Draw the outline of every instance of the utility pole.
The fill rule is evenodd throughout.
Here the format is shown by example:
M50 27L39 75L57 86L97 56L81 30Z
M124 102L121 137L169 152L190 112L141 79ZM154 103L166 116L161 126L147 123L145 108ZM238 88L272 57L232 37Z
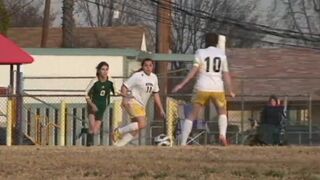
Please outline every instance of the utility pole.
M8 12L3 2L3 0L0 0L0 34L1 32L4 36L5 34L6 36L9 25L10 21L10 17Z
M157 12L157 18L158 16L157 23L157 41L156 52L159 53L169 53L170 49L171 39L171 22L172 24L171 15L171 11L172 7L171 0L159 0L159 2Z
M110 0L110 6L109 13L108 26L111 27L113 23L113 16L114 12L113 14L114 8L114 0Z
M41 48L45 48L47 43L49 27L50 10L51 0L46 0L45 3L44 15L42 31Z
M171 1L167 0L159 0L158 8L157 15L158 13L157 30L157 41L156 52L158 53L162 53L166 54L170 53L171 37L171 7L172 9ZM164 94L165 96L167 93L167 84L168 62L158 62L156 66L156 72L162 77L159 84L160 88L160 92Z
M63 15L62 19L63 19L62 25L63 37L63 47L67 48L71 48L74 47L74 29L75 25L73 16L74 4L74 0L63 0L63 5L62 9L63 11Z
M158 17L157 26L157 41L156 52L158 53L162 53L166 54L170 53L171 37L171 11L172 7L171 0L159 0L159 2L157 12ZM164 105L165 103L166 105L166 99L168 88L168 79L167 75L168 71L168 62L158 62L156 65L156 71L159 75L159 83L161 99ZM166 124L164 124L164 128L166 129Z

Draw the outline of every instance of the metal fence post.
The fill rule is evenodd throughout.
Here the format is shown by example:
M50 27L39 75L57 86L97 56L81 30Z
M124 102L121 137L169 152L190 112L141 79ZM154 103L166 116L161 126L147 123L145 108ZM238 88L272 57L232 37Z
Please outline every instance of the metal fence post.
M241 143L243 140L244 124L244 81L245 80L241 79L241 125L240 129L241 133Z
M64 101L61 101L60 108L60 144L61 146L65 146L65 137L66 133L65 128L65 110L66 106Z
M7 105L7 122L6 137L6 144L7 146L11 146L12 144L12 101L10 100L8 100Z
M308 107L309 105L308 110L309 108L308 113L309 119L308 117L309 121L309 145L312 145L312 96L313 95L309 94L309 100Z

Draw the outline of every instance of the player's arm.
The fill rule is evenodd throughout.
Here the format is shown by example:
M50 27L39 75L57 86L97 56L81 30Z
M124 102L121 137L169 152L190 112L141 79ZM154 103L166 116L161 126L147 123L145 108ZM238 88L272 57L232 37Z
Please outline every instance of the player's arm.
M154 98L156 105L160 111L161 116L164 118L165 118L166 114L165 116L165 112L161 102L161 99L159 93L157 92L158 93L154 93Z
M160 111L161 116L164 118L166 118L165 112L161 102L161 99L159 93L160 89L158 83L158 78L156 78L155 81L155 85L153 89L154 100L155 100L156 105Z
M229 72L223 72L223 77L226 87L227 90L229 94L233 97L235 96L235 93L234 93L231 81L231 77Z
M123 98L122 97L122 101L121 105L126 108L129 108L129 104L128 103L131 97L130 94L131 89L134 87L139 80L137 74L133 74L129 79L125 81L121 87L120 94Z
M130 90L128 88L124 83L121 87L120 94L122 97L122 99L121 106L127 109L128 107L129 109L129 101L128 103L129 99L129 94Z
M107 104L109 105L110 104L111 94L112 92L112 95L115 95L115 92L113 82L109 81L110 85L108 88L109 88L109 91L108 92L110 93L106 94Z
M121 87L120 94L121 96L126 97L128 98L130 95L131 90L137 83L138 82L139 82L138 76L137 74L133 74L132 76L123 83Z
M123 84L121 87L120 94L121 96L125 97L129 96L129 92L130 92L127 86Z
M176 85L172 91L174 93L178 91L184 87L192 78L196 76L199 70L202 63L201 58L199 51L200 50L196 51L195 56L193 63L193 67L186 77L180 84Z
M85 97L87 104L91 107L94 112L98 110L96 106L92 101L91 97L93 96L93 88L95 81L96 83L97 78L95 78L91 80L85 91Z
M199 70L199 66L195 66L195 64L193 67L186 77L181 83L174 87L175 88L171 91L174 93L178 91L184 87L192 78L194 78Z
M114 96L115 94L114 86L113 82L110 81L110 91Z
M232 84L231 79L230 72L229 74L228 62L226 58L227 57L223 57L225 58L225 61L223 61L222 68L222 74L224 82L224 83L226 87L227 92L233 97L235 97L235 93L234 93Z

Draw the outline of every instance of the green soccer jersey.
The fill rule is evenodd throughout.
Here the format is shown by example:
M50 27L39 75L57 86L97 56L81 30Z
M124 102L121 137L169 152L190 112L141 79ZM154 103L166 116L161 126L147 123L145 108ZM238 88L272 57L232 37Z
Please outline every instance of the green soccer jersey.
M114 90L113 83L110 81L100 82L102 81L96 81L91 88L88 93L88 95L92 101L92 102L98 106L104 106L108 103L109 104L110 102L110 93L112 92L113 96L114 94ZM108 100L108 102L106 101Z

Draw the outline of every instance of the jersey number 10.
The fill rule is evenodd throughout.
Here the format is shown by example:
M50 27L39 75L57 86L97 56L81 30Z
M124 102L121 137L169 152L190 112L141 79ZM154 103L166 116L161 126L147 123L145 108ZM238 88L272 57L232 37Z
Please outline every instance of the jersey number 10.
M213 58L213 61L210 57L206 57L208 58L205 58L206 64L206 72L210 72L210 67L212 66L213 71L216 72L220 72L221 66L221 59L222 58L218 57ZM212 64L211 66L211 62L213 62Z

